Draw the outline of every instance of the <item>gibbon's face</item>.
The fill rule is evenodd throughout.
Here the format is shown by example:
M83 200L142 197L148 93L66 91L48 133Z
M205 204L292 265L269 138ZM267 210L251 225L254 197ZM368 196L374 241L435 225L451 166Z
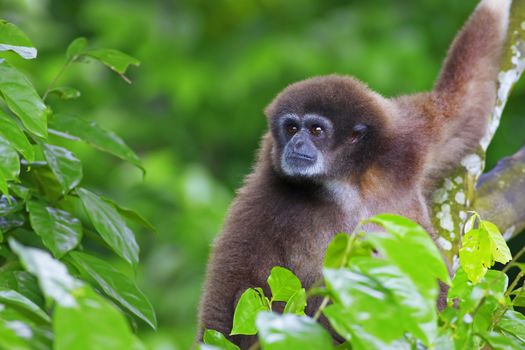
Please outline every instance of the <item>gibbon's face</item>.
M275 169L286 177L319 181L346 178L363 172L373 162L374 158L383 146L381 140L381 130L384 118L378 95L373 94L364 85L352 78L346 77L330 76L309 79L289 86L280 94L275 99L266 110L273 139L272 161Z

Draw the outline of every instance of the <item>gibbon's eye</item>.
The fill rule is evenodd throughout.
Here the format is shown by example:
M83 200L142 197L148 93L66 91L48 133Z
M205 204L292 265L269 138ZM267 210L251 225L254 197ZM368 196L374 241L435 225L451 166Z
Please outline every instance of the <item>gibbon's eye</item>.
M366 132L368 129L369 128L365 125L363 124L357 124L353 127L351 135L351 143L355 143L359 141Z
M298 132L298 128L297 126L293 124L290 124L286 126L286 130L288 134L289 135L291 136L297 133Z
M323 130L323 128L321 126L317 125L313 125L310 129L310 133L314 136L320 136L322 134Z

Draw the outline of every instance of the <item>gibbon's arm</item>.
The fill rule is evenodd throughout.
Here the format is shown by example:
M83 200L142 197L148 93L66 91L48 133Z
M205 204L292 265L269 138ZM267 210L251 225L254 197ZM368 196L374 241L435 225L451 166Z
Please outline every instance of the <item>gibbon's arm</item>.
M427 160L428 169L433 173L442 173L449 170L459 162L468 152L476 149L485 132L488 119L496 101L497 77L500 67L500 62L507 31L511 0L482 0L463 28L457 35L450 49L433 91L429 96L431 102L423 104L425 117L430 119L429 128L434 142Z

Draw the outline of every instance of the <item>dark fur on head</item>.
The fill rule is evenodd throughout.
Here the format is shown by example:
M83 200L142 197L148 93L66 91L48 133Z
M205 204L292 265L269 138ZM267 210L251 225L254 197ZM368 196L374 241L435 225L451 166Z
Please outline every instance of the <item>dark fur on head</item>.
M266 110L270 131L264 136L255 167L231 206L222 234L217 237L208 268L207 279L201 303L199 340L204 328L217 330L228 336L231 331L234 309L240 295L249 287L262 287L269 296L266 280L273 266L282 266L294 271L307 289L322 276L322 262L329 240L340 231L351 232L359 221L372 215L387 212L406 216L418 222L433 234L427 200L439 180L458 164L462 157L478 147L495 101L497 72L507 27L510 0L483 0L453 43L434 91L390 99L384 98L353 78L341 76L316 77L291 85L278 95ZM253 337L231 336L232 340L244 350L254 341ZM307 311L309 315L316 310L319 300L309 300Z

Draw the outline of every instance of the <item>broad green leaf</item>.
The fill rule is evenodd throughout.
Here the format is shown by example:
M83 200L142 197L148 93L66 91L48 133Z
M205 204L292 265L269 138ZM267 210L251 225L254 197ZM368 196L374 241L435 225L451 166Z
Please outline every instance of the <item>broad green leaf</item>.
M34 154L33 147L21 129L14 120L2 111L0 109L0 135L11 144L11 146L21 153L28 162L34 162Z
M41 320L47 322L51 321L48 315L37 305L29 299L15 290L9 289L0 288L0 303L8 304L14 307L19 308L32 314L36 316Z
M125 260L131 264L137 264L139 259L139 248L133 233L128 227L122 217L114 207L106 202L94 193L82 188L77 188L76 192L79 196L90 220L97 231L108 245L120 256Z
M42 308L44 305L44 300L41 292L38 285L38 281L35 276L25 271L8 271L0 274L0 288L16 290L37 305Z
M20 170L20 166L19 159L18 155L15 150L10 144L10 143L0 136L0 189L4 194L8 195L7 180L17 180Z
M74 39L69 45L66 52L66 58L69 60L74 60L84 52L86 48L88 43L86 38L82 37L81 37Z
M52 258L50 254L40 249L25 247L20 244L15 240L11 238L9 242L11 249L17 254L26 270L37 277L40 287L43 292L48 298L53 299L56 303L65 307L72 307L76 305L76 301L72 294L73 291L81 286L81 282L74 279L68 272L66 267L60 262Z
M57 305L53 317L53 328L55 336L54 350L89 350L100 349L123 350L135 349L137 341L132 332L125 318L112 304L96 293L88 286L86 285L74 291L74 295L77 305L71 306Z
M240 350L240 348L234 344L229 341L223 334L215 330L206 329L204 333L203 339L204 343L208 345L212 345L222 350Z
M272 268L270 275L267 280L268 284L270 287L272 294L272 301L288 301L293 294L302 288L300 280L289 270L282 267L277 266Z
M514 291L510 294L515 296L512 301L512 304L517 307L525 307L525 292L524 287L522 287L514 290Z
M243 334L248 335L252 335L257 333L255 322L257 315L260 311L266 311L270 310L269 300L264 295L262 288L248 288L241 296L236 306L234 314L232 331L231 331L230 335Z
M0 349L4 350L33 350L25 340L17 334L17 328L28 326L23 323L13 323L13 321L5 321L0 318Z
M75 157L73 153L63 147L47 144L43 144L44 154L47 162L53 173L56 177L62 188L62 193L66 193L75 188L81 181L83 174L81 161Z
M120 75L123 76L129 66L129 65L133 65L138 66L141 62L135 58L115 49L92 49L85 52L85 55L95 59L99 61Z
M129 220L133 221L136 223L153 232L156 232L156 230L152 223L151 223L145 218L140 214L133 210L126 207L120 205L111 199L107 197L101 196L102 199L108 203L116 208L120 214Z
M506 332L511 334L525 344L525 315L519 312L512 310L507 310L501 319L496 326L500 329Z
M81 96L81 95L80 91L74 88L66 86L62 86L60 87L56 87L50 90L48 94L53 94L60 98L64 100L75 99Z
M257 317L256 322L262 349L267 350L282 350L297 349L306 350L333 349L332 340L327 331L319 324L309 317L299 316L291 314L285 314L281 315L270 312L261 312Z
M358 257L351 260L351 267L357 271L371 277L380 283L384 288L388 289L399 308L399 313L396 317L398 321L406 331L422 341L424 345L429 346L436 339L438 331L437 326L438 317L436 307L436 297L427 298L423 295L419 293L418 289L414 281L400 270L398 266L387 261L368 257Z
M336 331L346 339L351 341L356 350L361 349L397 349L405 334L406 328L400 317L402 311L395 299L394 294L374 278L354 269L336 269L324 268L324 275L327 286L333 296L334 304L323 311Z
M81 118L68 116L63 114L57 114L50 122L50 127L59 132L50 131L60 136L75 140L81 140L98 149L111 154L129 162L143 170L144 169L139 158L125 143L122 139L112 132L102 129L95 121L88 121Z
M91 277L104 292L132 313L143 320L155 330L157 326L155 313L151 304L143 293L137 287L134 282L107 262L87 254L79 252L69 252L70 261L82 272Z
M24 125L30 132L39 137L47 138L47 115L48 111L44 103L31 84L24 75L4 61L0 63L0 94L5 101L8 107L14 114L18 116Z
M348 261L351 247L350 246L350 236L345 233L338 233L332 240L329 245L325 254L324 261L324 267L333 268L337 268L344 267Z
M5 51L9 50L15 52L20 56L25 59L32 59L36 58L37 54L37 50L36 49L28 37L15 25L4 20L0 20L0 51Z
M292 295L287 302L284 309L284 313L291 313L299 315L305 315L304 311L307 304L307 300L305 288L301 288Z
M487 231L478 229L472 229L466 233L462 239L462 246L459 252L460 263L467 275L470 281L477 283L484 277L487 271L493 264L493 243Z
M512 256L508 246L505 241L497 226L492 223L488 221L481 221L480 226L488 232L489 236L493 243L492 246L493 259L498 262L505 264L512 260Z
M0 198L0 217L4 217L11 214L15 213L23 209L24 207L24 203L11 196L1 195Z
M30 215L30 219L31 225L37 234L41 237L44 244L53 254L56 258L60 258L73 249L80 243L82 236L82 226L80 221L68 212L48 206L36 201L28 201L27 208Z

